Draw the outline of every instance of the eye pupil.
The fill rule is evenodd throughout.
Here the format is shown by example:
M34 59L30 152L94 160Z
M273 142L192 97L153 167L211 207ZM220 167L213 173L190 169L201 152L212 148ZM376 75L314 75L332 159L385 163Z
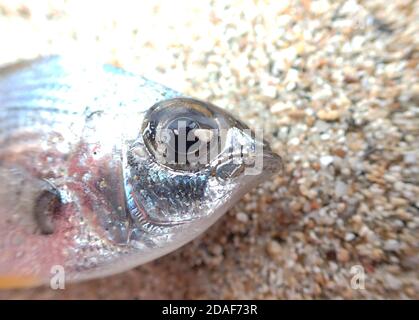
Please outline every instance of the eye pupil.
M200 128L198 123L191 119L183 118L179 118L181 119L177 119L169 124L168 129L172 131L172 136L174 139L175 163L179 163L180 154L188 154L191 147L199 141L199 138L193 134L194 130Z

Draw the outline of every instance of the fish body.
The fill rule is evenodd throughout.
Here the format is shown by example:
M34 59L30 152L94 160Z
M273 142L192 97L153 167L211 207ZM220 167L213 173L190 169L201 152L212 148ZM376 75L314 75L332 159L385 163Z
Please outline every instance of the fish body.
M47 282L56 266L62 266L67 281L75 281L107 275L125 270L154 259L177 248L199 235L213 223L245 193L279 168L280 160L263 140L255 140L244 124L216 106L187 97L160 84L111 66L58 57L51 57L19 63L0 69L0 279L27 279L26 284L31 285ZM263 166L258 174L244 175L245 160L254 159L254 151L259 146L263 152ZM240 161L233 161L232 150L236 144L240 145ZM160 139L161 132L169 133L170 140ZM214 152L210 147L212 141L220 142ZM193 134L191 142L184 138Z

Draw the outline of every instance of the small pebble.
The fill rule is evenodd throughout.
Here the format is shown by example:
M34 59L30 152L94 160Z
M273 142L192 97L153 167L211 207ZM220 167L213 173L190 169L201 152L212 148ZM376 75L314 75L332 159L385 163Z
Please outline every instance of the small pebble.
M340 180L339 179L336 183L335 188L335 194L337 198L339 198L345 196L347 193L347 188L348 190L347 184Z
M325 121L335 121L339 119L340 117L340 112L339 112L336 110L332 110L328 111L324 110L320 110L317 114L318 118Z
M350 258L350 254L348 250L341 248L343 249L338 250L337 255L337 260L344 263L348 262Z
M332 163L333 163L334 159L333 156L327 155L329 156L322 156L320 159L320 164L323 166L321 167L326 167Z
M356 235L352 233L346 233L345 236L345 241L349 242L354 240L356 237Z
M278 102L277 102L271 106L270 111L274 114L279 114L288 109L291 109L292 107L292 106L286 103L280 101Z
M241 222L246 223L249 221L248 215L246 213L242 212L238 212L236 215L237 220Z
M391 239L389 240L387 240L384 244L384 250L391 251L396 251L400 250L400 244L397 240Z
M272 259L278 258L278 257L281 253L281 246L277 241L273 240L269 241L266 248L267 252Z

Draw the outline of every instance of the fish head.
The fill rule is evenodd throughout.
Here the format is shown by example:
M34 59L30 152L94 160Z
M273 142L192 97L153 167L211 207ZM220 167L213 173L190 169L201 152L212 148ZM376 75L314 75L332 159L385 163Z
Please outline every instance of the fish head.
M215 222L247 192L262 181L269 178L282 167L282 160L270 148L260 130L253 130L224 110L205 102L185 97L163 86L118 70L87 65L81 69L78 63L56 58L26 64L8 74L0 85L11 88L37 86L25 93L24 103L31 108L16 108L13 94L0 93L8 119L22 126L5 126L10 122L5 122L2 128L7 135L0 142L0 252L0 288L31 286L49 282L57 265L65 271L65 281L77 281L100 277L124 271L152 260L172 251L198 236ZM38 104L48 102L48 107Z
M169 248L177 247L192 239L208 228L242 196L281 168L282 159L270 149L269 145L263 138L261 131L253 130L227 112L209 103L189 98L173 98L156 103L146 112L138 138L127 144L123 172L127 206L133 223L132 240L140 240L154 246Z

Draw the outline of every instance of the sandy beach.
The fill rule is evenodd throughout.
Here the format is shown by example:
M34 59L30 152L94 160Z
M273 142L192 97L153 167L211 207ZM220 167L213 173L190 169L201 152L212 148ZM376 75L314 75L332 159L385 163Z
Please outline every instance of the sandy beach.
M122 274L77 284L67 284L65 291L46 287L24 290L0 291L1 299L338 299L419 299L419 73L418 66L419 2L412 0L382 1L332 0L268 1L152 1L145 3L126 1L10 1L0 0L0 65L20 60L55 54L88 55L157 81L184 93L213 103L233 113L253 128L263 129L265 138L284 160L284 170L251 192L203 235L171 254ZM357 272L363 272L364 287L353 286L352 279Z

